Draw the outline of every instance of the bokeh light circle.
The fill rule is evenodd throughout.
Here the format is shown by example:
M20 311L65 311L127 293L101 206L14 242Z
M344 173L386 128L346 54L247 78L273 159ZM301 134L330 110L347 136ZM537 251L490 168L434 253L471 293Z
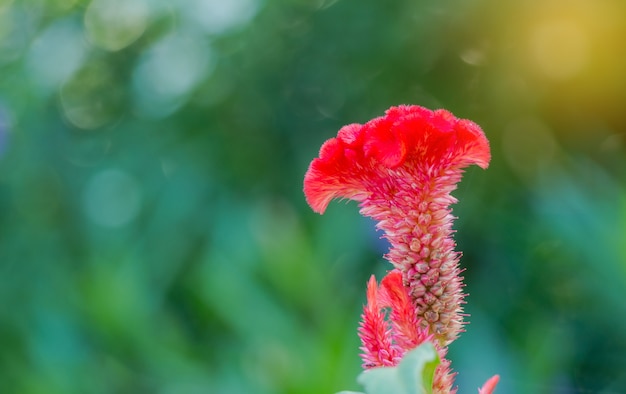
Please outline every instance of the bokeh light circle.
M84 20L87 35L92 43L97 46L112 51L116 51L124 48L128 46L138 39L144 33L149 21L150 9L144 0L93 0L89 5L85 13Z
M110 227L114 228L123 226L131 222L138 214L141 208L142 199L140 186L134 178L126 172L118 169L108 169L94 175L88 183L84 191L83 200L85 213L90 220L96 224L105 227Z

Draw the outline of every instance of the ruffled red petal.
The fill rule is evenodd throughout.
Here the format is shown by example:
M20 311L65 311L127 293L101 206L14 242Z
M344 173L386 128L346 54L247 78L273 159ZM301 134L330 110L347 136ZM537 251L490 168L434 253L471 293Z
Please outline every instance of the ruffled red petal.
M343 142L347 147L354 148L362 144L362 138L363 134L361 131L362 125L358 124L351 124L341 128L338 133L337 138Z
M395 168L404 162L407 152L407 146L406 135L399 133L396 127L394 127L394 119L389 117L381 117L368 122L364 127L363 132L365 135L364 150L365 156L373 159L385 167L391 168Z

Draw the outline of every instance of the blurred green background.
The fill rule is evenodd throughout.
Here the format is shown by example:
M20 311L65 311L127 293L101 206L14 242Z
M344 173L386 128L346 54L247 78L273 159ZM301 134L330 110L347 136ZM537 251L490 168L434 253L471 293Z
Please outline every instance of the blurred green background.
M481 124L491 142L493 159L488 171L470 167L455 194L456 235L467 282L469 326L449 351L461 393L471 393L495 372L503 376L497 393L626 393L626 4L616 0L530 1L462 0L175 0L0 0L0 393L327 393L360 388L354 380L361 369L356 331L368 276L390 268L381 257L386 247L370 221L359 216L355 203L333 203L322 218L307 207L301 190L303 174L322 143L345 124L370 120L392 105L407 103L445 109Z

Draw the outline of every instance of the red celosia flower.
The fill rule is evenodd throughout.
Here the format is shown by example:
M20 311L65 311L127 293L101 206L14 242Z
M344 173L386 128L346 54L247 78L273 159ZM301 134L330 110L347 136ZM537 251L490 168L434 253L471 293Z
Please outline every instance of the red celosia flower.
M471 164L486 168L490 160L490 151L488 142L479 126L470 121L455 118L450 112L443 110L432 111L418 106L391 107L383 117L376 118L363 125L354 124L341 128L337 137L327 140L320 150L319 158L313 160L305 176L304 191L308 203L316 212L323 213L332 198L347 198L359 201L362 214L378 221L377 227L383 230L392 247L385 256L402 274L403 283L407 286L421 326L428 329L443 347L455 339L461 330L463 293L458 260L460 255L454 251L455 243L452 238L452 215L449 206L457 200L450 195L461 177L463 168Z
M335 138L327 140L320 149L319 157L313 160L305 176L304 189L307 201L316 212L323 213L332 198L347 198L359 202L361 214L376 219L378 228L383 230L391 246L385 257L396 267L378 285L372 276L368 284L367 299L359 329L363 352L362 356L365 368L396 365L405 353L427 340L434 339L441 361L435 372L433 393L455 393L453 386L454 375L446 358L447 345L457 337L463 324L462 304L464 296L458 262L460 254L454 251L455 243L452 237L452 217L450 205L457 200L450 195L461 178L463 168L471 164L486 168L490 160L489 144L480 127L470 121L456 118L446 110L431 111L419 106L391 107L383 117L376 118L363 125L354 124L343 127ZM490 394L498 380L494 376L481 390L481 394Z

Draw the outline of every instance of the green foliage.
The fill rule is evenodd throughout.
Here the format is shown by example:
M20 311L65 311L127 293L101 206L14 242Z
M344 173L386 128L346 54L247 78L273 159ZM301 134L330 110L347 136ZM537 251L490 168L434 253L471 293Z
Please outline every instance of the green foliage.
M427 342L406 353L400 363L394 367L383 367L370 369L363 372L358 378L358 382L364 386L366 394L432 394L432 388L435 370L440 361L436 350L431 342ZM343 391L337 394L364 394L348 391Z
M626 157L624 104L626 100L625 9L620 1L558 3L550 1L372 0L0 0L0 306L0 393L195 393L318 394L358 388L354 378L361 372L356 331L367 278L389 268L381 258L387 246L353 204L332 203L323 219L309 210L302 194L302 177L321 144L345 124L367 121L400 102L445 108L484 127L494 156L489 170L469 169L455 193L456 236L467 283L469 326L449 352L461 392L470 391L496 372L502 376L498 392L626 392L626 307L622 297L626 282Z

